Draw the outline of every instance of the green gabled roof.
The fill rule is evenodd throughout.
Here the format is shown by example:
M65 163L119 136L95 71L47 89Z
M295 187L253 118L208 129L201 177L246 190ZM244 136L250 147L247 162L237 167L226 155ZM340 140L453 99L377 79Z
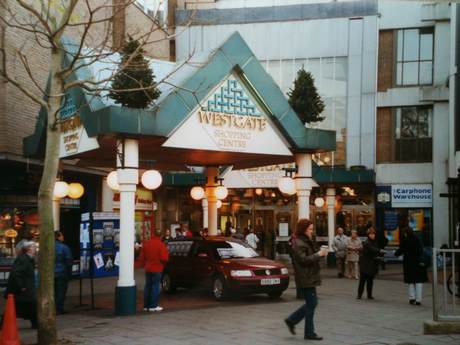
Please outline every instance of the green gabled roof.
M88 94L80 88L75 88L70 91L79 110L82 122L89 136L110 135L122 134L132 136L149 136L166 137L186 119L194 108L223 80L232 73L237 74L241 80L252 92L283 136L290 145L293 152L308 152L331 151L335 150L336 144L335 131L306 128L291 108L286 98L278 86L265 70L250 49L239 33L235 32L212 54L204 65L179 84L177 88L165 97L154 110L142 110L113 106L105 106L100 98ZM39 147L43 142L46 117L42 110L33 135L24 139L24 155L33 156L40 153ZM71 77L75 79L81 79L90 77L90 71L86 68L81 68ZM71 43L65 43L69 50L76 49ZM194 90L193 94L186 90Z

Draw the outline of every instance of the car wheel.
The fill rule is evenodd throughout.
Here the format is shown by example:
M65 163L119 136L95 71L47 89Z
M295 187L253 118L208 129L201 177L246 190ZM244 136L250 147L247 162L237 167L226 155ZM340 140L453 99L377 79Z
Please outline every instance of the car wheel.
M228 297L228 292L224 282L223 278L218 276L214 278L212 288L212 292L215 299L219 301L224 300Z
M269 298L272 299L279 299L283 293L283 291L272 291L268 293Z
M162 279L161 283L162 291L166 293L173 293L176 289L176 288L173 283L171 277L168 273L164 273Z

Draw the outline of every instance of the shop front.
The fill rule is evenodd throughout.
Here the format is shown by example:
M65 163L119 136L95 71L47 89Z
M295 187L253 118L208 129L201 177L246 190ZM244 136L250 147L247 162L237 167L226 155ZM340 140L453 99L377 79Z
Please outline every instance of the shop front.
M392 185L376 185L376 217L377 229L379 233L387 238L389 246L397 247L400 243L400 225L401 219L407 219L410 226L426 247L432 247L433 243L433 220L432 218L433 192L431 184L396 184Z
M74 124L75 128L82 126L84 131L80 138L88 144L78 153L73 145L68 147L73 158L79 159L77 165L116 169L115 174L120 193L120 245L119 278L116 291L116 312L120 315L135 314L136 290L133 271L135 214L135 194L142 176L139 170L154 168L163 172L191 171L191 167L202 167L205 180L200 182L200 199L203 206L203 227L207 227L210 235L216 235L223 220L218 220L218 203L227 217L235 217L236 206L231 207L226 186L222 182L224 168L231 166L235 169L248 169L266 165L274 165L296 162L297 217L309 217L312 161L312 153L333 151L335 147L335 132L305 127L290 106L285 97L238 33L234 33L217 49L197 58L202 60L174 66L163 74L170 77L164 85L159 85L162 93L154 109L130 109L107 103L105 98L87 94L84 89L75 88L69 91L77 106L79 122ZM240 215L239 222L253 225L271 223L285 234L294 220L294 216L278 215L261 209L259 213L254 213L251 220ZM159 206L160 213L168 213L174 202L175 221L193 223L193 207L190 207L190 219L181 219L180 210L183 205L178 203L177 198L171 201L163 195L160 199L164 204ZM38 151L37 145L45 132L41 120L37 124L36 133L25 141L26 154ZM85 76L90 71L78 71L74 77L78 79ZM265 207L274 207L270 195L263 196L271 201ZM274 205L285 204L284 199L279 198ZM162 193L169 194L167 187ZM244 191L240 198L246 199ZM275 224L275 219L279 219L279 224Z

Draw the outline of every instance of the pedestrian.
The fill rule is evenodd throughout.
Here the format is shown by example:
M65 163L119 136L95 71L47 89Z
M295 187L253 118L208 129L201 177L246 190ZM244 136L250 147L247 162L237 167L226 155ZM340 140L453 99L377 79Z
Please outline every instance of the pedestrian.
M377 234L377 241L379 248L384 250L386 246L387 246L389 241L385 234L385 231L381 232L380 230ZM386 263L384 259L378 261L380 265L382 270L386 270Z
M166 228L164 231L162 238L161 237L162 242L167 243L171 240L172 240L171 231L169 228Z
M55 294L56 314L65 314L64 305L67 291L68 287L68 283L71 277L72 271L73 257L70 249L64 242L64 234L60 231L55 231L55 276L54 280L55 286Z
M335 252L336 261L337 269L338 273L337 273L339 278L343 278L345 273L345 262L346 258L348 241L348 236L344 235L344 231L342 227L337 227L337 234L334 238L332 244L332 248Z
M22 243L20 252L14 262L9 276L5 293L5 298L9 294L13 294L15 298L15 302L16 312L18 316L24 319L30 320L32 329L36 329L38 327L37 316L37 300L36 296L35 267L36 243L32 241Z
M351 230L351 236L348 240L347 248L346 263L346 274L347 278L359 279L359 269L358 264L361 250L363 246L358 234L357 230Z
M307 219L300 219L297 224L296 229L296 236L292 244L295 272L295 277L296 285L301 288L305 303L288 317L285 322L290 332L295 335L295 326L305 318L304 339L320 340L324 339L315 333L314 322L314 312L318 302L317 297L316 287L321 284L319 261L328 254L327 249L323 248L319 249L314 237L313 223Z
M402 229L402 233L399 249L395 252L395 256L403 255L403 262L404 282L408 284L409 292L409 303L413 305L421 305L422 297L423 283L428 281L427 270L426 264L423 259L423 246L420 239L416 236L410 227L406 227Z
M366 284L367 296L368 299L374 299L373 294L373 281L375 276L378 272L378 264L379 256L384 252L378 246L376 239L376 233L375 228L371 227L367 230L367 239L363 245L362 254L359 260L360 276L357 299L361 299L364 289Z
M246 237L245 240L247 244L255 250L257 249L259 241L259 239L255 233L253 228L251 228L250 230L249 228L249 233Z
M288 241L288 245L287 250L289 255L291 259L291 263L293 264L294 273L295 277L297 274L296 270L296 266L294 264L294 257L293 244L296 238L296 232L293 232L291 236ZM299 299L303 299L302 293L302 289L298 286L296 284L296 298Z
M138 260L141 266L143 266L145 270L144 303L144 311L154 312L158 312L164 309L158 305L159 300L161 279L164 266L169 259L169 255L167 247L160 239L161 234L161 230L156 229L150 240L144 242L142 248L141 253Z

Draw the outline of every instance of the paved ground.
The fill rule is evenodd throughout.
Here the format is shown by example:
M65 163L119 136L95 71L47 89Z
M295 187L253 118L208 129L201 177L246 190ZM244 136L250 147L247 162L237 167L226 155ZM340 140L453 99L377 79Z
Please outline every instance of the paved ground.
M78 344L146 345L151 344L174 345L204 345L208 344L231 345L239 344L246 345L292 344L315 343L326 345L341 344L381 345L385 344L404 345L425 345L460 344L460 336L427 336L422 334L423 321L431 318L431 284L425 284L423 306L412 306L407 303L406 287L401 281L400 266L390 266L375 283L375 301L355 300L357 281L335 278L333 270L325 270L323 284L319 289L319 304L316 315L317 332L325 338L322 342L306 341L302 338L303 322L298 328L298 336L291 336L281 321L301 303L295 299L295 291L292 284L280 301L274 302L269 300L264 296L255 296L217 304L205 291L180 291L176 294L161 301L166 310L161 313L141 313L132 317L114 317L110 309L115 279L96 280L96 305L101 309L93 311L69 308L71 313L58 317L59 333L60 337ZM21 339L26 343L31 344L35 342L35 333L28 329L28 324L21 321L20 326ZM69 301L71 305L76 302L77 284L74 283Z

